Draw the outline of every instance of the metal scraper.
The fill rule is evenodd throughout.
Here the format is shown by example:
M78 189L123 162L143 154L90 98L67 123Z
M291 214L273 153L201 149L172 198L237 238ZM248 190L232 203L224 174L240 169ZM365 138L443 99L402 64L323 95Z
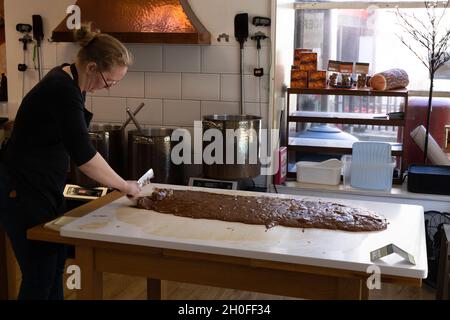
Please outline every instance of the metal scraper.
M154 178L154 173L153 169L149 169L138 181L139 186L142 188L150 183L152 178Z
M140 188L142 188L150 183L151 183L151 179L154 178L154 173L153 169L149 169L137 182ZM127 196L128 198L131 202L134 207L135 205L136 207L137 203L136 199L130 196Z

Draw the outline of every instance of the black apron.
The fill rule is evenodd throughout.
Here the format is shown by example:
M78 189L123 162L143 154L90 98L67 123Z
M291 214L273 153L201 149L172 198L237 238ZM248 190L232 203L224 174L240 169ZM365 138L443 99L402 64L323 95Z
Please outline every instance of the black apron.
M0 201L4 202L7 198L10 204L11 199L15 202L16 210L16 214L20 213L21 219L27 229L40 224L48 222L65 213L65 200L62 196L62 189L60 194L54 194L50 200L40 196L38 191L31 188L23 187L28 184L21 183L20 191L16 192L16 186L18 186L14 178L14 174L10 173L6 165L0 161ZM84 117L87 127L89 127L93 114L84 107ZM69 66L73 77L73 80L78 87L78 73L74 64ZM1 218L6 219L14 218L7 216L7 211ZM85 102L86 93L82 92L83 98L83 102ZM4 209L0 203L0 210ZM66 64L61 67L70 65Z
M76 68L75 64L71 64L70 67L71 72L73 77L73 80L78 87L78 78L79 80L78 72ZM85 108L84 109L84 115L86 123L86 126L89 128L91 122L93 117L93 114ZM82 92L83 97L83 101L85 104L86 98L86 92Z

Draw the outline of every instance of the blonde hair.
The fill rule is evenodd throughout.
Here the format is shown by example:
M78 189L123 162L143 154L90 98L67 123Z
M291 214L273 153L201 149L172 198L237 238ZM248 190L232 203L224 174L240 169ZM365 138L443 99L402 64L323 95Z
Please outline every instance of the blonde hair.
M86 64L90 62L94 62L97 64L101 71L110 71L113 66L125 66L127 67L131 65L133 61L132 57L129 51L125 46L125 45L115 38L107 34L91 31L91 23L81 25L81 28L74 31L74 39L81 47L77 55L78 61L82 64Z

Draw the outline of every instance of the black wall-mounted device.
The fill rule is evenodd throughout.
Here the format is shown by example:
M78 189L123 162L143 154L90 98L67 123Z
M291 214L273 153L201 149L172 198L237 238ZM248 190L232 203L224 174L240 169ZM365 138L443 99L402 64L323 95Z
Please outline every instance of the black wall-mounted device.
M257 16L258 17L254 17L252 21L254 26L271 26L271 20L270 18Z
M256 32L251 38L251 39L256 41L257 43L257 48L258 50L261 49L261 40L264 40L268 38L265 34L261 32Z
M28 24L24 24L20 23L16 25L16 30L21 33L28 33L32 31L32 26Z
M241 14L237 14L235 17L234 23L235 29L235 36L237 40L240 44L242 49L244 43L247 39L249 34L248 19L248 15L247 13L243 13Z
M33 26L33 36L36 41L37 41L38 45L40 44L40 41L42 41L44 37L43 29L43 25L42 18L40 15L34 15L32 16Z

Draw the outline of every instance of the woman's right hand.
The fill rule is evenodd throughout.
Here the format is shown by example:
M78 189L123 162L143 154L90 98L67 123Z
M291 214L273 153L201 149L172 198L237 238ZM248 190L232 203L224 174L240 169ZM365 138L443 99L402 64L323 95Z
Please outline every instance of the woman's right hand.
M124 190L120 190L121 192L126 194L129 197L133 198L137 196L141 191L141 189L137 181L125 181L126 183L126 185L124 185Z

